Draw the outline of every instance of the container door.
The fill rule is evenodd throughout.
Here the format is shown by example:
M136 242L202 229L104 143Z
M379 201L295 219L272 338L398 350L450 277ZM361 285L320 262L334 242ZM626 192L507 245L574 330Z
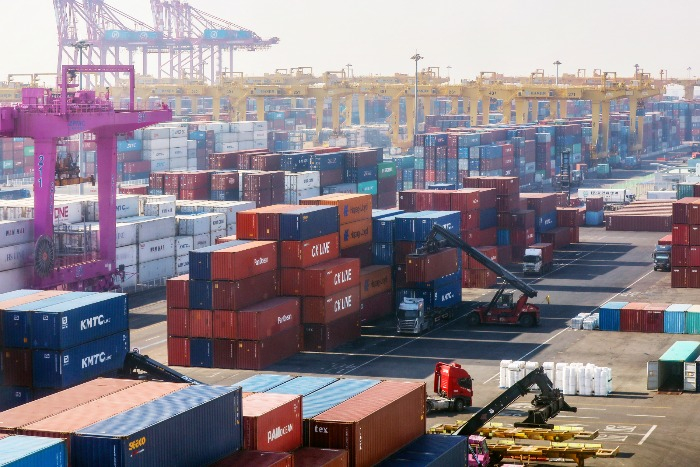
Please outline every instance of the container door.
M686 392L696 392L697 388L697 365L695 361L691 362L684 362L685 368L684 381L683 390Z
M648 361L647 364L647 390L658 390L659 379L658 376L658 370L659 366L658 361Z

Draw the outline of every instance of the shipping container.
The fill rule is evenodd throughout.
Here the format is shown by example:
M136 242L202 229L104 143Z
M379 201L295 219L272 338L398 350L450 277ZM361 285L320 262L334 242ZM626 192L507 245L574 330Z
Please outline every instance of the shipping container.
M212 305L215 310L239 310L260 301L268 300L278 295L280 288L277 269L268 272L237 281L213 281L213 292Z
M33 382L32 359L32 352L30 349L14 348L4 348L1 353L0 364L2 371L2 383L9 386L31 387Z
M647 389L650 390L677 392L683 391L685 379L685 362L694 362L700 355L700 343L689 341L676 341L656 362L652 361L647 363Z
M301 446L302 442L302 400L300 395L286 394L278 394L266 392L252 394L246 397L243 406L243 448L247 450L258 450L282 452L287 451L292 451Z
M303 206L298 209L286 212L281 214L279 219L280 225L280 240L298 241L302 241L327 235L338 231L338 212L336 208L332 206Z
M304 397L336 382L338 379L330 377L300 376L284 383L269 390L268 393L285 394L292 394L304 396Z
M268 366L293 355L302 350L302 331L301 327L297 327L280 332L279 334L262 340L238 340L237 363L237 369L261 370Z
M408 282L429 282L439 278L445 276L455 273L459 269L458 256L458 251L454 248L446 248L430 254L411 254L407 256L406 265L406 273Z
M392 289L361 301L360 306L360 319L361 323L369 322L394 313L393 302L393 293Z
M304 351L327 352L341 345L359 338L361 334L360 316L359 311L355 313L350 314L325 324L307 323L303 325L304 334L303 339Z
M252 451L239 451L215 463L210 467L293 467L293 457L291 453L274 452Z
M128 466L143 465L207 465L241 448L242 442L241 389L237 387L194 385L82 429L73 437L72 458L74 465Z
M214 339L212 342L212 363L214 368L231 369L236 369L236 357L238 345L237 341L229 339Z
M248 243L248 241L242 240L228 242L214 245L189 252L190 259L189 262L190 265L189 276L191 280L212 280L212 254L217 251Z
M377 465L384 467L400 467L408 465L426 467L459 466L466 466L469 462L469 452L468 437L436 434L427 434L420 437L393 454Z
M32 436L23 436L11 436L0 439L0 465L12 467L64 467L68 465L66 445L65 441L61 439Z
M687 304L671 304L666 309L664 315L664 331L662 332L668 333L681 334L685 333L686 311L693 305Z
M285 383L293 379L294 377L290 375L272 374L257 374L237 383L242 389L243 393L265 392L277 386Z
M282 241L280 244L280 266L284 268L303 268L315 265L330 260L338 258L340 253L339 248L339 237L337 233L332 233L303 241Z
M669 305L667 304L651 303L644 308L644 313L642 314L641 327L641 332L654 333L664 333L664 314Z
M295 466L324 467L349 467L348 452L342 449L326 449L318 448L304 447L293 452L293 461Z
M168 337L167 340L168 365L173 366L177 366L190 367L190 339L186 337Z
M297 297L278 297L258 303L249 307L239 310L237 318L236 333L236 339L255 340L261 340L275 336L284 331L294 328L298 328L301 323L301 300Z
M601 331L620 331L620 310L629 304L627 302L609 302L599 307L599 327Z
M305 324L312 323L325 324L349 315L358 313L360 309L360 288L356 286L341 291L327 297L304 296L302 300L302 322Z
M338 208L339 221L340 225L343 225L363 220L371 219L372 203L372 196L368 194L358 194L339 193L310 198L300 201L300 205L332 205Z
M236 214L236 234L240 239L263 240L279 240L279 217L281 213L300 209L298 205L287 205L275 204L277 205L256 208L246 211L241 211Z
M360 281L360 264L359 260L350 258L342 258L333 260L307 268L303 270L303 295L326 297L346 288L359 285Z
M190 280L189 289L189 304L188 308L195 309L206 309L210 310L213 309L213 282L209 280Z
M211 253L211 280L221 280L234 281L257 275L277 269L278 261L278 251L276 242L264 241L254 241L239 245L217 250Z
M687 334L700 334L700 305L693 305L686 311L686 315L685 332Z
M213 368L213 346L212 339L206 338L190 338L190 357L189 366L194 367L209 368Z
M631 302L620 309L620 331L627 332L642 332L642 322L645 316L644 310L649 304L647 303L635 302Z
M179 276L166 280L166 303L168 307L185 309L189 307L189 274Z
M338 449L348 449L350 464L360 467L374 465L425 433L425 404L426 394L425 383L383 381L377 385L309 420L309 446L316 447ZM395 423L395 419L401 419L401 424Z
M363 244L371 243L372 239L372 219L366 219L350 223L342 224L339 229L340 245L340 249L343 250Z

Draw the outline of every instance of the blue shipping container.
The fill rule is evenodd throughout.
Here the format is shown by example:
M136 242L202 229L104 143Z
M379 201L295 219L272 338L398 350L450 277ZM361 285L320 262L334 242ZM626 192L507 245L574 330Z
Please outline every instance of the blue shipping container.
M213 309L213 285L212 281L196 280L189 280L189 308L194 309L209 310Z
M480 215L479 219L480 221L479 226L480 230L483 230L498 226L497 212L497 208L489 208L487 209L480 209Z
M31 344L31 311L92 295L94 293L86 292L71 292L57 296L35 301L7 309L2 311L3 329L3 342L6 347L21 348L30 348Z
M380 380L360 379L340 379L340 380L315 392L303 397L302 401L303 419L310 419L331 408L378 384Z
M287 240L302 241L326 235L332 233L337 232L339 223L338 216L338 209L334 206L303 206L297 210L285 212L279 215L280 229L280 240Z
M265 392L279 385L287 382L296 377L289 375L267 374L257 374L238 383L235 384L241 386L243 392Z
M608 302L600 307L599 312L599 327L601 331L620 331L620 309L627 305L629 302Z
M0 465L11 467L63 467L68 465L65 440L62 439L32 436L15 435L0 439Z
M461 280L459 280L435 289L432 295L432 300L429 306L436 308L444 308L455 305L461 302Z
M510 245L510 230L506 229L498 229L497 232L497 245L501 246L504 245Z
M373 264L378 265L392 265L394 257L393 243L373 243L372 246L373 260Z
M213 368L213 348L211 339L201 338L192 338L190 341L190 366L194 367Z
M460 235L461 213L458 211L425 211L418 213L420 215L414 220L415 230L415 236L413 241L425 241L425 240L435 224L442 226L447 230L457 235Z
M604 211L586 211L585 216L585 225L590 226L598 226L603 224L604 220Z
M0 411L8 410L31 401L33 400L32 393L32 389L28 387L6 386L0 386Z
M382 218L393 217L400 214L404 213L404 211L396 208L391 209L372 209L372 218L373 220Z
M394 229L396 220L396 216L389 216L373 220L373 241L377 243L392 243L394 240Z
M249 241L243 240L237 240L194 250L189 252L189 277L193 280L212 280L211 269L211 253L223 249L247 243Z
M686 311L693 305L687 304L672 304L667 307L664 314L664 333L670 333L681 334L685 333Z
M546 213L541 216L535 218L535 228L536 232L546 232L555 228L556 228L556 220L557 216L556 211L551 211L553 212Z
M342 169L345 153L341 152L336 153L314 154L310 156L309 164L310 170L322 171Z
M418 282L412 283L412 287L418 289L427 289L432 290L441 288L451 284L456 281L461 280L461 257L458 261L459 265L458 270L451 274L444 276L433 281L427 282Z
M74 435L71 447L71 460L73 465L108 466L118 467L137 466L184 466L207 465L242 448L241 387L195 385L132 409L82 429Z
M141 140L117 140L117 152L141 151L143 147Z
M343 178L345 183L361 183L374 180L377 180L377 166L371 166L369 167L353 168L345 169Z
M468 444L468 437L462 436L443 435L435 434L426 434L415 440L377 465L384 467L397 466L433 467L452 466L464 466L468 465L468 457L469 453Z
M267 391L271 393L288 394L296 394L306 396L338 381L338 378L326 377L300 376Z
M101 293L69 301L61 304L45 307L32 313L32 348L60 350L68 348L128 329L128 307L126 294L112 293Z
M125 358L130 349L129 344L129 331L118 333L61 351L51 350L33 350L32 355L32 362L33 382L35 387L62 389L95 378L108 372L123 368Z

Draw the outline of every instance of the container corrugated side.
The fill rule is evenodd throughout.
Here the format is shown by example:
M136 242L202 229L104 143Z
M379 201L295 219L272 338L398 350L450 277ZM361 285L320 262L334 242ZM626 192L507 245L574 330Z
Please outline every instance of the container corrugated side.
M681 334L685 333L686 311L693 305L687 304L673 304L666 308L664 316L664 333L670 333Z
M348 449L351 464L360 467L374 465L408 443L425 433L425 408L426 392L425 383L390 381L383 382L325 412L309 420L309 446L338 449ZM398 419L402 420L400 424L394 422Z
M688 334L700 334L700 305L693 305L687 310L686 314L685 333Z
M365 219L371 219L372 205L372 196L368 194L360 194L339 193L332 194L300 200L300 205L332 205L338 207L339 221L340 225L343 225Z
M302 445L302 400L300 395L265 392L252 394L246 398L243 407L243 448L247 450L280 451L292 451Z
M68 465L67 458L66 445L65 441L60 439L29 436L10 436L0 440L0 465L12 467L63 467Z
M223 280L234 281L257 275L277 269L278 259L278 251L276 242L263 241L252 241L242 245L233 246L229 248L221 249L212 253L211 264L211 280Z
M280 245L280 266L284 268L303 268L318 264L329 260L338 258L340 253L339 238L337 232L303 241L282 241Z
M32 313L32 348L61 350L101 338L114 333L128 329L128 306L126 294L110 293L101 293L46 307Z
M345 258L330 261L308 268L303 271L303 289L304 295L319 296L324 297L349 287L359 285L360 262L357 259Z
M109 378L99 378L39 399L27 404L0 413L0 432L13 433L16 428L30 424L100 398L143 383L138 380L115 379Z
M255 451L239 451L215 463L210 467L293 467L293 456L289 453Z
M303 418L306 420L314 417L378 384L380 380L362 379L341 379L323 388L304 397L303 401Z
M236 329L236 338L240 339L255 340L266 339L286 330L297 327L301 324L301 300L297 297L277 297L251 306L247 308L241 309L238 313Z
M300 376L269 390L270 393L287 394L296 394L306 396L335 382L338 381L337 378L327 377L304 376Z
M279 282L278 271L274 270L238 281L213 281L213 290L212 305L215 310L239 310L260 301L268 300L277 296L280 287Z
M295 327L262 340L238 340L237 363L237 368L241 369L260 370L270 365L293 355L302 350L302 344L303 332L301 327Z
M338 210L332 206L301 206L296 210L290 211L280 214L280 240L302 241L327 235L338 231Z
M346 450L314 448L304 447L293 452L294 465L298 466L338 467L347 467L349 464L348 453Z
M33 382L35 387L62 389L88 380L123 367L126 354L130 351L128 332L119 332L103 338L60 351L52 350L33 350L32 363Z
M599 310L599 327L601 331L620 331L620 309L627 305L629 302L610 302L601 306Z
M190 280L212 280L212 252L247 243L249 241L241 240L235 240L230 242L222 243L195 250L189 252L189 274Z
M395 453L377 465L383 467L412 465L429 467L456 466L464 466L468 465L468 437L447 435L431 434L427 434L418 438Z
M75 465L125 466L148 465L156 466L177 465L208 465L242 447L241 387L229 387L194 385L80 430L73 438L72 459Z
M292 380L294 377L290 375L268 374L258 374L235 384L241 386L243 392L264 392Z
M309 323L305 323L303 327L304 331L304 350L309 351L325 352L333 349L343 344L359 338L361 334L360 315L359 308L356 312L332 321L326 324Z

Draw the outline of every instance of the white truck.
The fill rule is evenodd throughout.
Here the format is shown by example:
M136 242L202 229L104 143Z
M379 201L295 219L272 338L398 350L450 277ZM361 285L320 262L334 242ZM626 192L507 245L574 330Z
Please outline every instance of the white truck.
M590 197L602 197L606 204L628 204L636 199L636 195L629 190L625 189L601 188L580 188L578 191L578 198L584 200Z
M523 260L523 275L533 274L540 275L545 274L551 270L553 266L553 245L550 243L537 243L526 248Z
M397 332L405 334L420 334L425 331L432 329L436 323L442 320L449 320L453 318L456 306L452 306L447 308L426 308L425 303L423 298L415 298L405 297L398 307L397 312Z

